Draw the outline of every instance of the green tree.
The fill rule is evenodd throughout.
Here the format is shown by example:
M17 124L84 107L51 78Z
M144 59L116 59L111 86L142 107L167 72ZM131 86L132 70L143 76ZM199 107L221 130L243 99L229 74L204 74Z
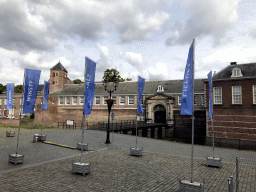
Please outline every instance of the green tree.
M23 89L23 85L17 85L16 87L15 85L14 92L17 93L22 93Z
M2 85L0 82L0 93L1 93L7 90L6 85Z
M83 81L79 79L76 79L74 80L73 81L74 84L79 84L83 83Z
M113 82L114 81L122 82L126 80L124 79L120 76L118 71L116 69L112 68L110 69L108 69L104 71L103 81Z
M132 81L132 78L126 78L125 81Z

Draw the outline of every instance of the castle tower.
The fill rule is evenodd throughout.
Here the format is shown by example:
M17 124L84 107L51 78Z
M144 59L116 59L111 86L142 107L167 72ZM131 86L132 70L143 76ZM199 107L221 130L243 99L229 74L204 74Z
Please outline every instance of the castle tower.
M66 84L68 80L67 75L68 72L67 71L64 67L59 61L55 66L50 69L50 78L49 83L50 81L50 86L49 93L55 92L62 89L64 85L65 84Z

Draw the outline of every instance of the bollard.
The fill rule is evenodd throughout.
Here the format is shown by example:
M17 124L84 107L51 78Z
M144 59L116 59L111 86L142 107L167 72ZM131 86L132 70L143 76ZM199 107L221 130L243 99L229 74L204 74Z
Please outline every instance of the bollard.
M228 180L228 192L233 192L233 176L231 176Z

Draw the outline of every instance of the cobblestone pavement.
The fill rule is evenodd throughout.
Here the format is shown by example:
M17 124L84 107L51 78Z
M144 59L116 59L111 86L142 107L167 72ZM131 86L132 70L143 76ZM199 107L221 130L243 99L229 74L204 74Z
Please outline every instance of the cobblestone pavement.
M91 162L91 173L85 176L71 173L72 169L72 162L76 162L80 161L80 151L55 146L42 143L32 143L33 134L40 132L37 130L21 130L19 146L19 154L24 154L24 164L16 166L8 163L8 154L16 151L17 137L9 138L2 135L3 129L0 128L0 191L178 191L179 185L179 180L184 178L190 180L191 168L191 162L190 157L192 145L138 137L138 147L143 147L143 153L142 157L130 156L129 148L135 146L135 136L115 134L110 136L111 145L105 145L106 136L106 132L85 130L84 140L88 145L91 151L83 153L83 163ZM239 185L240 191L256 191L256 152L232 149L218 148L215 149L216 156L222 157L222 169L207 167L205 157L212 156L212 148L205 146L195 145L194 150L194 181L204 183L205 191L227 191L228 186L227 181L230 176L235 176L236 171L234 162L236 156L246 159L240 160L239 169ZM81 130L62 130L55 129L51 130L43 130L43 133L47 135L46 139L51 142L63 144L75 147L77 142L81 142Z

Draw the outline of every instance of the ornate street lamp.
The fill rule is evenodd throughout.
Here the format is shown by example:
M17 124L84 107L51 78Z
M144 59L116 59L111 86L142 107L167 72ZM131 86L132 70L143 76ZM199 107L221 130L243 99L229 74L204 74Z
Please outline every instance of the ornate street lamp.
M108 107L108 125L107 132L107 136L105 144L110 144L109 134L110 132L109 127L110 119L110 115L111 109L115 101L116 100L111 99L111 94L115 91L116 91L117 86L118 88L118 83L117 81L113 81L114 89L114 90L109 89L108 91L107 87L109 83L108 81L104 81L103 84L105 88L105 92L106 91L110 94L110 98L106 100Z

